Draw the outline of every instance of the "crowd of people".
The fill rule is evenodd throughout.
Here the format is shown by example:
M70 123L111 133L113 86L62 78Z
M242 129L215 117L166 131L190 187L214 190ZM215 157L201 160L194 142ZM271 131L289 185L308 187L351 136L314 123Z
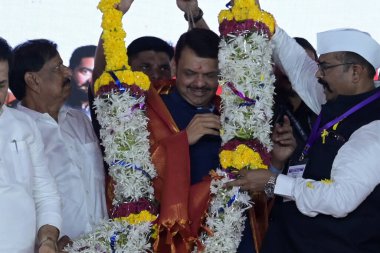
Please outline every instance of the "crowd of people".
M227 183L225 187L237 187L248 192L265 192L271 213L263 218L268 222L268 229L262 232L249 211L238 253L307 252L379 252L380 248L380 186L380 156L380 117L375 112L380 109L380 91L375 84L374 77L380 65L380 45L367 33L353 29L338 29L317 33L317 50L305 39L291 37L277 25L272 39L274 71L277 80L273 122L271 162L270 170L241 170L236 180ZM94 108L94 83L105 69L106 60L101 38L97 46L89 45L77 48L71 56L69 67L64 65L55 43L46 39L29 40L11 48L5 39L0 38L0 138L1 142L0 163L0 252L36 252L43 253L62 252L71 241L91 231L99 222L112 216L113 183L108 174L108 165L104 163L100 135L100 128ZM157 172L154 182L155 196L160 205L159 224L168 224L174 220L180 225L169 224L159 235L159 252L190 252L202 224L203 215L207 212L210 193L209 171L219 166L219 152L221 145L220 97L216 94L219 76L218 57L220 37L208 28L196 0L177 0L177 5L189 23L189 31L182 34L174 48L162 39L150 36L139 37L127 47L128 63L133 71L142 71L148 76L152 84L147 94L146 108L152 160ZM133 0L122 0L116 8L124 14L131 9ZM9 99L8 86L16 100ZM259 233L265 234L262 242Z

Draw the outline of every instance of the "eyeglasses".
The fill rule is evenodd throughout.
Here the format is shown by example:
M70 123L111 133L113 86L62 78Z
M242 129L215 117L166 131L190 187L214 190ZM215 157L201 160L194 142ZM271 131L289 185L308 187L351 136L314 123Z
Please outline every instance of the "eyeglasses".
M347 63L343 63L332 65L325 65L325 63L318 63L318 66L319 70L322 74L322 76L325 76L326 75L325 72L328 68L329 69L340 66L346 65L357 64L353 62L349 62Z

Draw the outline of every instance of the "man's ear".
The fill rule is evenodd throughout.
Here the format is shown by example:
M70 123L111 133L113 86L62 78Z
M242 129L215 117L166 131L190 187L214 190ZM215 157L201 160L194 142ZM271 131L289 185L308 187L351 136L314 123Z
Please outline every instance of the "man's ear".
M26 72L24 76L24 78L27 88L31 89L32 90L37 93L41 92L40 91L40 85L39 78L37 74L33 72Z
M352 73L353 77L353 81L354 83L358 83L359 82L362 77L363 79L363 74L366 74L364 70L364 67L362 65L358 64L353 64L352 69L353 67L353 71Z

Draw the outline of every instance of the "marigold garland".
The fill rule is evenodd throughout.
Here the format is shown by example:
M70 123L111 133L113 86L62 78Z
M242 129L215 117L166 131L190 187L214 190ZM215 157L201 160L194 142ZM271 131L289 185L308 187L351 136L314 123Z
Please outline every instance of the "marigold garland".
M154 191L151 180L157 175L150 158L149 147L149 133L147 129L148 120L145 114L145 92L149 89L150 83L149 79L143 72L133 72L128 64L127 54L124 40L126 35L122 25L122 13L113 7L121 0L101 0L98 7L103 12L102 25L103 30L102 37L106 64L104 73L97 79L94 89L97 96L94 103L98 119L101 126L100 134L105 151L105 160L110 166L109 173L114 182L113 219L103 222L90 233L81 238L74 241L72 246L65 248L69 252L151 252L152 240L157 237L157 227L154 223L157 218L157 209L154 203Z
M271 106L272 102L269 98L273 92L271 85L273 79L269 73L270 59L270 46L267 40L274 28L274 20L269 13L263 12L250 0L235 0L235 6L230 10L222 11L219 16L221 33L224 39L221 45L220 61L224 83L229 85L224 88L223 99L223 147L220 154L222 166L225 170L219 169L211 173L212 178L211 189L212 197L205 224L209 231L200 234L200 238L206 249L202 252L235 252L240 242L246 218L243 213L251 207L250 198L246 192L240 192L238 188L227 189L222 186L234 177L228 171L246 168L267 168L271 144L268 137L270 130ZM145 105L145 91L149 89L150 81L142 72L132 72L129 66L124 41L126 34L122 27L122 13L113 8L120 0L101 0L98 7L103 13L102 27L103 31L102 37L106 61L105 71L95 84L95 91L98 96L95 101L96 111L102 128L101 135L106 155L105 160L110 166L110 174L115 182L114 213L116 217L112 220L103 222L93 232L75 241L72 246L65 249L69 252L152 252L151 238L157 238L157 227L154 223L157 218L156 209L153 203L154 195L151 180L157 175L150 160L147 124L147 119L143 109ZM241 47L244 42L251 48ZM196 246L192 252L199 252ZM232 79L232 73L238 77ZM228 65L234 67L229 70ZM245 66L248 61L252 63Z
M240 192L238 188L227 189L223 187L225 183L233 179L236 172L243 169L268 169L270 157L269 153L272 147L270 139L274 87L273 86L274 78L272 74L271 57L272 50L269 39L274 30L275 22L272 15L259 9L254 0L235 0L232 8L228 10L222 10L219 15L220 31L222 38L219 53L219 67L221 71L221 83L223 88L222 99L222 113L221 117L222 125L221 135L223 144L220 154L221 169L212 173L213 177L211 185L211 192L213 196L206 220L206 224L213 233L212 237L206 233L202 234L201 238L206 248L206 252L236 252L241 239L244 223L246 219L245 212L251 206L250 199L246 192Z

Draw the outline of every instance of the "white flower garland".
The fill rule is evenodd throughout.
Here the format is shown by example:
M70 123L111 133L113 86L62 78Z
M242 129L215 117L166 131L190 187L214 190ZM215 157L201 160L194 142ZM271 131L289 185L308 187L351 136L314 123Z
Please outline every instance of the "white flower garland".
M110 166L109 173L115 181L115 197L113 201L114 205L128 201L136 201L141 198L154 199L154 191L151 181L156 176L156 172L150 158L149 145L149 132L147 129L148 120L144 110L140 110L137 106L145 104L145 97L136 98L126 92L122 93L124 94L111 93L105 98L96 98L94 104L96 108L97 117L102 128L100 132L102 144L105 148L105 160Z
M151 230L151 224L147 222L136 225L132 225L127 222L105 221L97 227L95 231L83 238L78 239L73 242L73 245L65 249L68 252L93 253L97 252L102 253L108 252L117 253L151 252L151 243L149 243L149 233L146 232ZM111 239L116 241L120 240L126 243L114 243L113 249L111 246Z
M154 191L151 180L156 176L156 172L150 158L147 124L148 120L145 114L145 111L140 109L145 104L145 96L137 97L131 96L128 91L121 94L117 92L111 92L106 95L96 98L94 103L101 128L100 132L102 143L105 148L105 160L110 166L110 174L115 182L115 196L113 202L115 206L122 203L136 201L142 198L154 200ZM78 252L90 253L99 252L112 252L116 253L129 252L151 252L151 244L150 239L152 232L152 222L144 222L133 224L125 220L115 219L113 220L105 221L95 228L93 232L86 235L82 238L75 240L72 246L66 248L67 252L71 253Z
M270 124L274 79L271 74L271 47L268 39L256 33L244 34L246 35L231 36L222 41L219 56L220 66L223 84L229 82L232 86L225 86L222 97L222 113L221 118L223 126L222 140L224 144L235 137L242 137L246 139L257 139L269 150L271 149L270 134ZM105 160L110 166L110 173L115 183L115 196L113 202L114 207L126 203L132 203L141 199L154 200L154 190L152 186L152 180L156 175L149 151L149 133L147 129L148 120L143 109L145 97L131 96L128 89L122 93L111 91L95 99L97 117L102 128L100 133L106 156ZM239 188L226 189L222 186L231 179L227 173L218 169L213 176L210 188L212 197L206 218L205 225L211 230L212 234L202 232L199 238L204 244L205 248L204 252L216 253L225 252L236 252L240 242L246 219L244 212L251 207L250 196L245 192L239 192ZM74 241L73 245L66 248L67 252L82 252L86 253L95 252L152 252L151 238L153 231L151 214L141 213L129 220L130 216L102 222L92 233ZM102 0L105 5L113 6L116 0ZM244 99L248 100L248 104L242 105ZM196 246L192 252L200 252Z
M249 98L255 100L255 104L251 106L239 106L244 101L229 88L224 85L222 96L222 113L221 118L223 129L222 139L224 143L237 136L243 136L250 139L258 139L269 151L273 147L270 139L271 127L270 120L273 115L272 107L273 105L274 84L275 79L272 73L272 60L271 62L272 49L271 44L268 38L256 33L252 33L247 35L231 36L221 41L219 53L219 63L222 79L222 85L229 81L234 85L236 89Z
M247 192L239 192L239 187L234 187L229 190L222 186L230 180L227 174L221 170L217 169L216 174L222 178L220 179L213 179L210 186L212 198L210 202L210 206L207 215L205 225L214 233L211 235L203 231L199 239L205 246L204 253L228 253L235 252L240 244L246 218L243 213L251 207L250 198ZM200 252L195 246L193 253Z
M257 33L250 33L237 36L232 35L221 41L219 53L219 67L221 71L223 91L222 96L222 112L221 116L222 126L222 142L224 143L236 137L243 137L247 139L258 139L268 151L272 149L272 143L270 139L273 98L274 88L273 84L275 80L272 73L271 59L272 49L269 39ZM245 192L239 192L239 188L235 187L229 190L225 189L223 185L230 180L227 174L217 169L217 174L224 177L220 179L213 179L211 186L211 192L213 196L206 220L206 224L213 232L213 236L208 236L206 232L202 233L201 239L206 247L205 252L215 253L224 252L236 252L241 240L245 220L247 219L244 212L251 207L249 195ZM242 105L244 101L242 97L254 100L256 104ZM234 85L235 92L229 87L225 85L228 81ZM240 93L240 97L235 93Z

